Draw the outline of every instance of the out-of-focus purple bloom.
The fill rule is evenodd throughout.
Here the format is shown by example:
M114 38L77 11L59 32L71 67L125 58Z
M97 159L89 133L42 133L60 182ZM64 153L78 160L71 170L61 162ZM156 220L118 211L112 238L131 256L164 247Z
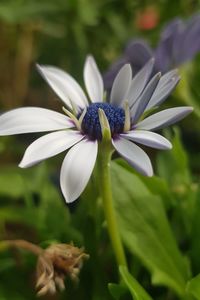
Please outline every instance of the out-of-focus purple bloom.
M115 77L120 68L126 63L130 63L133 70L133 74L138 72L151 57L155 57L155 72L160 71L163 73L165 73L173 68L177 67L186 62L192 59L200 50L200 15L193 15L189 20L185 22L178 18L175 19L166 25L161 34L160 40L155 50L151 48L146 41L142 40L132 40L127 46L122 56L104 75L104 80L106 88L109 90Z
M174 66L178 66L192 59L200 50L200 15L195 15L186 22L178 18L169 23L162 32L160 41L157 48L154 53L156 60L157 67L165 72L174 67Z
M133 40L131 41L130 41L125 50L123 54L109 69L103 76L104 84L106 89L109 90L111 89L114 79L119 71L123 65L127 63L131 65L134 76L145 64L149 59L153 57L153 53L151 49L145 41L141 40Z

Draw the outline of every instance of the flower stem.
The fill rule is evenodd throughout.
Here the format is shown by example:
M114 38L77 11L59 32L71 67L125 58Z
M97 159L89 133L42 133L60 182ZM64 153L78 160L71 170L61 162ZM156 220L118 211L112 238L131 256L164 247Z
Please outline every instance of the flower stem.
M43 249L36 245L27 241L23 240L2 240L4 241L0 241L0 251L3 251L7 249L8 248L13 247L26 250L33 253L34 254L38 256L43 252Z
M118 265L128 266L127 264L118 228L116 218L113 202L111 184L110 167L110 163L112 152L109 143L102 142L99 146L98 167L99 175L98 173L99 179L99 190L103 203L104 211L110 237L115 254Z

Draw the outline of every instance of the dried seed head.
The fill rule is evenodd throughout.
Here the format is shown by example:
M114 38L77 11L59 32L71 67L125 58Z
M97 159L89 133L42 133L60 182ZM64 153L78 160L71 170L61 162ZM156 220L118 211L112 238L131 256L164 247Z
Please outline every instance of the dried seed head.
M38 291L38 296L40 296L48 293L55 294L57 289L61 290L65 289L64 280L67 275L74 281L78 281L78 276L83 263L83 260L89 258L89 255L85 254L83 248L79 248L69 244L56 244L52 245L43 251L43 253L39 256L37 266L37 277L36 288Z

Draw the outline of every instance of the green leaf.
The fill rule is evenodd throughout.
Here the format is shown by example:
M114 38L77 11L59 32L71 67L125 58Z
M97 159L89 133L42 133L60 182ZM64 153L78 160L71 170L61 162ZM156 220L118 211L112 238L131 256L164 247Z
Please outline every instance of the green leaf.
M161 199L151 193L140 179L134 174L119 165L113 161L112 166L113 191L118 221L122 237L126 246L130 252L139 257L145 266L149 269L152 274L152 282L155 284L162 284L171 288L178 294L183 294L188 275L188 271L184 259L179 251L167 219Z
M122 295L126 292L127 288L120 284L109 283L108 286L108 290L109 288L110 293L113 297L115 300L119 300Z
M122 277L122 278L127 286L134 300L153 300L150 296L145 290L139 283L128 271L126 267L120 266L119 271L120 269L120 273Z
M171 186L178 190L179 189L183 188L183 184L190 184L191 180L191 176L189 171L189 167L187 154L181 142L180 135L180 133L177 127L174 130L175 134L174 134L173 138L172 135L168 133L170 132L166 130L167 136L172 142L173 147L171 151L160 152L158 156L158 160L157 167L159 175L167 180L170 185Z
M195 297L195 299L200 300L200 274L198 274L198 275L190 280L187 284L186 290L188 294L189 294Z
M188 157L181 140L179 129L175 127L173 138L169 131L166 131L167 137L172 141L173 147L171 151L162 152L159 153L157 166L158 172L160 176L166 179L169 188L173 196L175 205L173 208L173 215L172 220L175 225L176 229L180 232L190 234L193 221L193 216L196 210L197 194L197 184L193 183L192 177L189 166ZM179 233L179 237L183 235Z
M191 64L185 65L180 69L181 73L181 79L175 91L175 95L185 104L193 107L194 109L194 114L196 114L196 116L200 118L200 108L199 101L196 99L194 97L191 91L191 84L192 72L191 72L193 69Z
M12 197L20 197L24 195L25 189L24 184L25 186L24 180L21 173L19 168L15 167L2 167L0 173L0 183L1 181L0 188L0 194L3 195L8 195Z
M150 177L143 176L135 172L132 167L125 162L124 160L120 159L118 159L118 163L124 167L131 172L138 175L136 176L139 178L139 182L143 182L144 183L143 190L147 188L152 194L162 196L163 199L166 206L167 208L172 200L172 194L169 189L169 187L165 179L156 176Z
M5 257L2 259L0 259L0 273L6 272L4 271L12 268L12 267L16 265L16 263L13 258L5 258Z
M200 200L199 202L200 196L200 186L198 186L198 189L196 193L196 200L194 208L194 212L191 220L191 224L190 241L190 257L192 266L195 273L196 274L199 272L200 268L200 254L199 256L200 250L200 241L199 236L200 220L199 215L200 217Z

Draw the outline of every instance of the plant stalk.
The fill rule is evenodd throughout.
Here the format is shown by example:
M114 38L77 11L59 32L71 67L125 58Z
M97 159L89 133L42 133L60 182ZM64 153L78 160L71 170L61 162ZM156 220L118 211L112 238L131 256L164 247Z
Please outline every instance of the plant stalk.
M123 247L116 219L113 202L111 185L110 164L112 152L110 147L110 143L101 142L99 146L98 167L99 175L98 173L99 179L99 190L101 198L102 198L105 216L110 237L115 254L118 265L128 266L127 264Z

